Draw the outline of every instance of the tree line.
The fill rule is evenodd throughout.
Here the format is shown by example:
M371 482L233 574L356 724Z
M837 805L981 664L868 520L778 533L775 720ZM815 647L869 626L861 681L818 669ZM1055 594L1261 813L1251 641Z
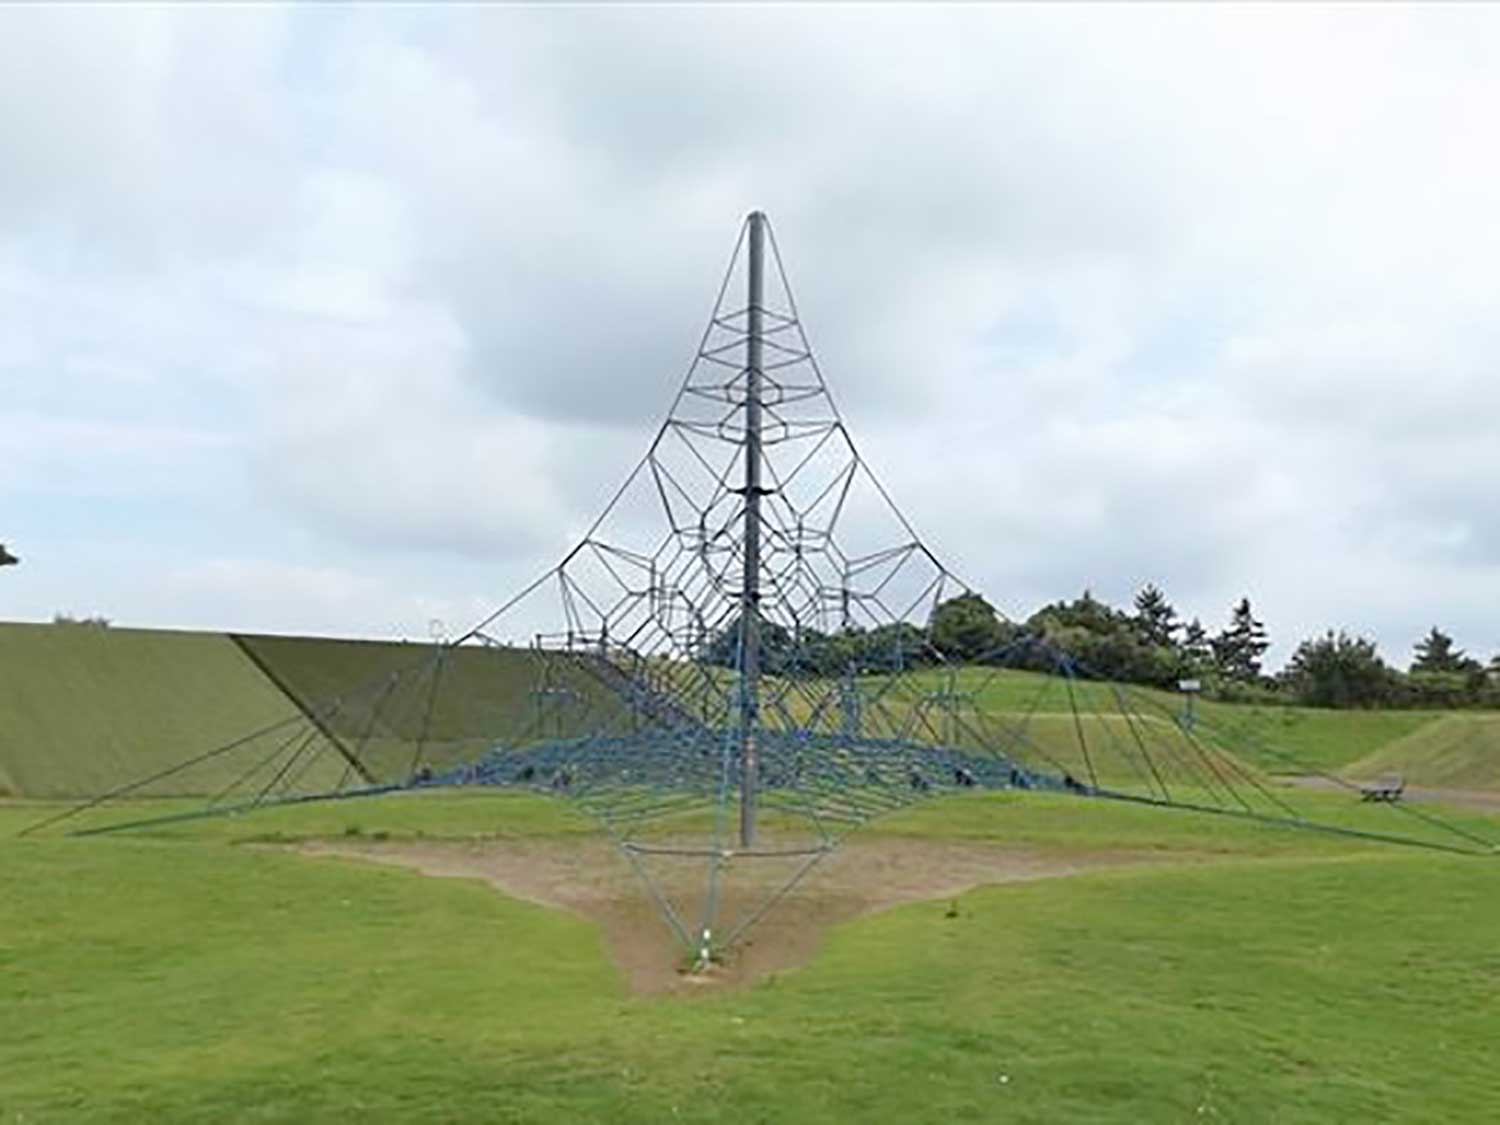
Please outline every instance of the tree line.
M1078 598L1049 603L1018 623L1003 619L980 593L965 593L938 604L925 630L910 622L897 622L870 629L851 628L826 634L806 628L794 633L775 622L763 621L760 633L761 666L769 673L800 671L817 675L873 672L953 660L1048 672L1057 670L1057 653L1063 653L1087 677L1172 689L1194 679L1206 697L1230 701L1287 702L1333 708L1433 708L1500 707L1500 654L1485 664L1456 647L1453 638L1436 627L1415 643L1412 661L1404 671L1384 662L1374 641L1339 630L1302 640L1281 672L1268 675L1262 662L1271 640L1246 596L1230 607L1225 625L1211 632L1197 617L1183 621L1160 588L1149 583L1136 594L1129 610L1112 606L1085 590ZM707 659L730 668L738 663L739 623L731 620L708 644Z
M1413 656L1405 670L1386 664L1373 640L1340 630L1301 640L1284 669L1270 676L1261 661L1271 642L1247 596L1231 606L1226 625L1211 634L1197 617L1183 622L1161 589L1150 583L1138 592L1129 611L1112 607L1085 591L1078 599L1045 605L1020 624L1002 621L980 594L969 594L939 605L932 621L935 647L967 659L985 659L980 650L1003 654L1016 637L1035 637L1066 653L1095 677L1170 688L1185 680L1198 680L1205 695L1226 700L1280 702L1339 708L1429 708L1500 707L1500 654L1484 663L1459 649L1451 636L1435 626L1413 645Z

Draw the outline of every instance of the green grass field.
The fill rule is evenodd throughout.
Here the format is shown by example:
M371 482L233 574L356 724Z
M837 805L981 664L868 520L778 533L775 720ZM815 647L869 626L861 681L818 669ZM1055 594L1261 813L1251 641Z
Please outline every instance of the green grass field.
M812 962L746 989L651 997L630 996L591 922L509 898L482 884L245 847L252 839L332 836L569 838L587 828L567 807L537 797L421 795L291 809L126 837L15 839L12 832L49 805L0 803L0 1111L4 1122L235 1121L609 1121L1442 1122L1491 1120L1500 1092L1491 1049L1500 1033L1500 861L1443 856L1204 817L1038 795L971 796L925 805L882 823L887 838L987 840L1058 852L1112 848L1181 853L1185 862L971 890L956 901L911 904L835 927Z
M633 996L595 923L469 881L294 854L277 845L309 838L461 848L507 842L567 847L595 838L594 825L567 804L519 794L417 794L290 807L86 839L17 831L69 806L50 797L98 791L322 699L427 659L420 646L50 626L0 626L0 787L26 797L0 801L0 1122L618 1121L1441 1122L1491 1120L1500 1097L1490 1046L1500 1037L1500 856L1463 858L1240 820L1039 793L972 794L922 804L866 829L877 841L995 846L1046 856L1153 855L1152 865L973 889L956 899L909 904L833 927L811 961L743 989ZM1416 785L1499 788L1500 717L1328 712L1202 704L1204 721L1239 732L1246 761L1269 775L1287 763L1254 747L1273 742L1313 767L1360 778L1399 769ZM422 726L447 745L494 728L486 707L533 708L534 670L517 654L472 652L430 678L404 677L383 709L335 713L335 734L384 741L403 758ZM1075 732L1062 682L971 668L925 688L965 690L988 711L1033 715L1032 739L1054 756L1072 753ZM1315 791L1296 795L1324 823L1375 831L1422 828L1409 812ZM1467 831L1500 840L1500 820L1471 811L1437 810ZM117 813L156 814L197 804L169 797L126 802ZM1085 720L1091 744L1125 739L1116 719ZM1108 685L1074 685L1080 706L1105 710ZM1178 699L1140 691L1169 732Z

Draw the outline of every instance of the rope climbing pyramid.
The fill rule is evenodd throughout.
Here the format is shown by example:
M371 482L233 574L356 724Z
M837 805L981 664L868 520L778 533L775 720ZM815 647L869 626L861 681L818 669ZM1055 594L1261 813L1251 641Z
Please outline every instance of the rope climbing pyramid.
M1045 791L1219 814L1458 851L1490 852L1490 841L1425 811L1400 805L1330 820L1327 805L1275 780L1267 765L1292 759L1175 712L1160 696L1097 680L1066 654L1025 635L976 660L960 661L935 642L933 623L944 602L971 593L920 539L857 449L810 347L769 222L757 211L745 219L695 357L646 453L589 531L555 567L466 633L399 667L367 668L315 693L283 685L294 708L287 718L35 824L92 833L296 803L460 787L524 789L575 802L607 830L690 964L703 969L732 950L856 827L934 795L984 790ZM551 623L516 636L518 621Z

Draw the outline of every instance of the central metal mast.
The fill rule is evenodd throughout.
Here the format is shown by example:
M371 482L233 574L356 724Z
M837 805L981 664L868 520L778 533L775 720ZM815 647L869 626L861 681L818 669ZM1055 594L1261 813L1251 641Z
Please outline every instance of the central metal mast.
M740 611L741 631L741 709L740 846L752 848L755 838L758 763L757 745L760 662L760 542L762 369L765 215L758 210L748 216L748 332L746 350L746 371L743 575Z

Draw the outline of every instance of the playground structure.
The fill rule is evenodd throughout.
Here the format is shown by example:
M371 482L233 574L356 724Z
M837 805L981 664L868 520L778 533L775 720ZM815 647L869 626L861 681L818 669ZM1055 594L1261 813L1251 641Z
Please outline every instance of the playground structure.
M295 707L286 719L41 821L90 834L299 803L458 787L524 789L575 802L603 826L640 880L690 964L704 970L733 947L850 832L872 819L934 796L976 790L1035 790L1205 812L1457 851L1489 853L1491 843L1422 809L1390 804L1333 824L1314 799L1280 785L1236 750L1234 735L1158 696L1095 680L1070 657L1029 636L963 666L934 642L933 615L943 602L969 591L921 540L857 450L809 345L768 220L758 211L746 217L695 358L646 454L584 537L553 569L460 637L439 642L410 665L312 696L282 685ZM515 622L551 621L517 638Z

